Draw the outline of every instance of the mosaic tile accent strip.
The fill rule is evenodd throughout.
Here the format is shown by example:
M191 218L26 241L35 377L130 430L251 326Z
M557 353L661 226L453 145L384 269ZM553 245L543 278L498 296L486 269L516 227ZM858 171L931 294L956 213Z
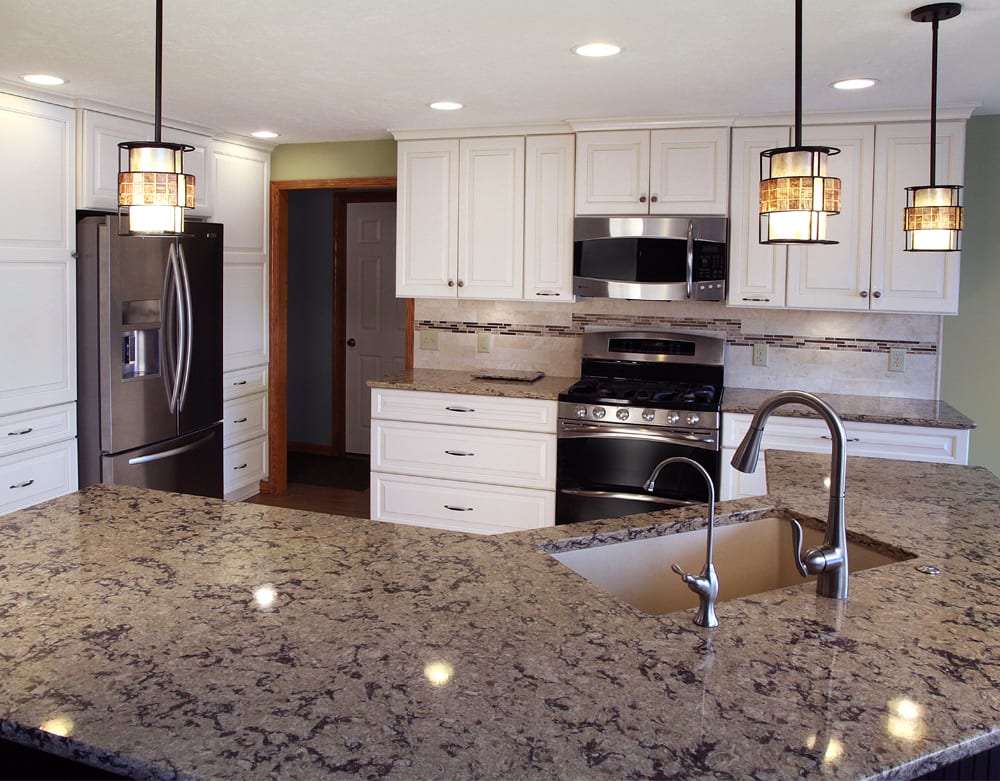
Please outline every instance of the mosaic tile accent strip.
M908 354L937 355L939 346L933 342L828 336L822 337L785 334L749 334L743 332L741 320L708 318L635 316L604 314L574 314L571 325L490 322L486 323L433 320L417 320L414 327L418 330L433 330L457 333L490 333L502 335L524 335L548 337L575 337L583 334L588 327L603 327L673 329L721 334L729 345L735 347L750 347L763 342L776 348L873 353L887 353L892 349L905 349Z

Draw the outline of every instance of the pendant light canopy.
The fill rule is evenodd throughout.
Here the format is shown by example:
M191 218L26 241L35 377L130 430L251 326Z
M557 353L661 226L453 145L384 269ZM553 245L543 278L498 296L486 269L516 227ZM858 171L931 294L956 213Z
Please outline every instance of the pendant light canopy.
M923 6L911 12L911 21L923 23L932 23L932 61L930 139L930 184L926 186L907 187L906 207L904 212L905 250L910 251L959 251L964 218L961 197L961 185L936 185L937 58L939 22L958 16L961 11L961 4L948 2Z
M766 150L761 153L760 212L760 244L833 244L838 242L826 239L826 226L827 216L839 214L841 201L841 181L827 175L827 160L830 155L838 154L841 150L831 147L802 145L802 118L801 103L802 81L802 0L795 0L795 121L793 146Z
M161 126L162 60L162 0L156 0L155 83L154 141L122 142L118 148L125 151L126 169L121 169L122 157L121 151L118 182L119 192L119 217L128 215L128 234L173 236L183 233L184 223L183 209L195 206L195 178L183 172L183 154L194 150L193 146L162 141ZM125 222L119 219L120 231Z

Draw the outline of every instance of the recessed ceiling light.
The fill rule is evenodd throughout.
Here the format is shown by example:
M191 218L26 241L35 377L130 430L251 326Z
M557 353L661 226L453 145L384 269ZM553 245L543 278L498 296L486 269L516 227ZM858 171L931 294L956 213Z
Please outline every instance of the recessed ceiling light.
M270 139L278 137L279 134L273 131L267 130L261 130L257 131L253 131L250 136L260 139Z
M463 108L463 104L452 101L437 101L428 105L433 109L445 111L457 110Z
M855 90L868 88L872 87L878 83L878 79L868 78L851 78L832 83L831 87L841 90Z
M65 80L57 76L45 74L27 74L20 77L26 82L37 85L44 86L57 86L66 83Z
M604 57L616 55L621 52L621 48L615 44L604 42L591 42L574 47L572 50L576 55L587 57Z

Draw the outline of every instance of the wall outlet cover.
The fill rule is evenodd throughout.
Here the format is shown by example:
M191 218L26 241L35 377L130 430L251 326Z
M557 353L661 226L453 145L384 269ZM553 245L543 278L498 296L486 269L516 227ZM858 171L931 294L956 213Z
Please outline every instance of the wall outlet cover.
M888 370L891 372L905 372L905 364L906 352L905 348L891 348L889 352L889 361Z
M419 347L423 350L439 350L439 335L437 331L431 330L421 330L419 337Z
M488 332L479 332L477 335L477 353L487 353L491 352L492 335Z
M753 345L753 356L752 361L754 366L766 367L768 364L768 345L765 343L758 343Z

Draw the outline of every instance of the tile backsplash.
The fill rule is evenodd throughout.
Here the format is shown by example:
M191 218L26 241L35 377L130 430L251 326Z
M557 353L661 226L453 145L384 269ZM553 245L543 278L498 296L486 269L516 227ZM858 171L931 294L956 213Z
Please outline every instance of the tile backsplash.
M726 382L727 386L772 389L795 388L812 391L930 399L938 398L942 316L925 315L732 308L722 303L649 302L602 299L582 300L572 304L459 300L418 299L415 303L415 328L418 334L414 354L414 367L463 370L496 369L542 370L551 375L574 377L579 374L582 335L587 329L666 330L715 335L726 339ZM889 350L895 348L906 350L904 372L889 372ZM753 345L767 343L767 366L753 366ZM420 331L437 332L437 350L420 349ZM488 352L478 352L482 333L490 334Z

